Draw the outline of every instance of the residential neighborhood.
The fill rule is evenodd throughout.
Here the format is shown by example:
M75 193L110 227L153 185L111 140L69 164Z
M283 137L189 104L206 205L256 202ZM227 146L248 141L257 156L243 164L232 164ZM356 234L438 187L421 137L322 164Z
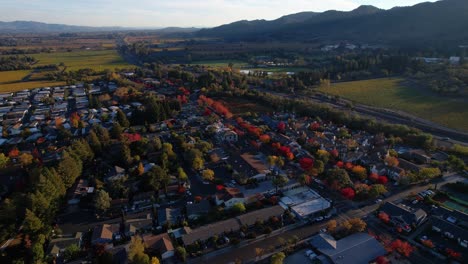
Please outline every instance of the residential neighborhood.
M126 71L115 81L88 83L59 87L47 87L0 95L2 134L0 145L6 163L1 184L4 195L26 189L31 179L37 182L22 230L11 225L11 230L21 234L25 231L40 232L30 221L52 221L52 238L43 243L45 259L55 263L87 263L92 260L112 259L113 263L128 263L129 256L136 254L157 258L161 263L250 263L248 258L218 260L225 254L238 250L255 251L249 245L270 241L271 246L256 247L255 261L267 260L280 252L288 252L287 263L399 263L412 256L423 259L431 251L441 261L465 262L467 255L467 207L448 191L450 184L466 184L466 179L453 163L459 162L449 153L392 135L371 132L291 111L268 111L244 114L234 114L222 95L202 89L188 89L190 82L170 77L139 77ZM4 242L2 250L8 251L21 246L23 238L19 235ZM44 214L36 197L44 197L44 201L54 205L50 215ZM200 78L206 72L187 67L183 69ZM283 236L300 230L305 231L284 242Z

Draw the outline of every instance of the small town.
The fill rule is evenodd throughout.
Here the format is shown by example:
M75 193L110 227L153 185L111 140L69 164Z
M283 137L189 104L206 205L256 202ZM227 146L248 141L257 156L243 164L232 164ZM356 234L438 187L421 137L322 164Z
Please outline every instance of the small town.
M329 121L288 111L259 111L234 114L221 95L206 88L186 89L192 84L170 70L166 77L141 77L135 72L121 72L110 81L43 88L0 94L2 129L0 163L8 177L2 177L2 194L28 189L25 219L18 229L10 215L17 207L14 196L5 200L1 209L2 223L11 223L5 228L18 233L2 244L2 251L24 252L24 243L30 243L29 233L43 238L32 245L32 252L56 263L84 263L93 260L97 263L127 263L128 259L156 257L161 263L269 263L267 259L284 259L286 253L293 263L400 263L440 261L466 262L468 209L461 201L467 185L463 159L418 141L355 129ZM204 69L185 67L181 73L195 75L199 82L211 75ZM46 240L42 230L50 230L52 235ZM43 226L51 219L53 226Z

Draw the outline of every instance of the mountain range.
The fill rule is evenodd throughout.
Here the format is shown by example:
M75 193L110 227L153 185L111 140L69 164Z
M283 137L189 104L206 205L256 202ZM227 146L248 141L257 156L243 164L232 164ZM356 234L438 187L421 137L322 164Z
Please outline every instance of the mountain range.
M239 40L243 41L256 40L286 40L309 41L317 40L328 41L352 41L391 44L409 45L426 43L437 44L445 44L450 43L457 44L468 43L468 0L443 0L433 3L427 2L408 7L396 7L389 10L384 10L371 6L362 6L349 12L333 11L327 11L322 13L306 12L285 16L272 21L260 20L248 21L244 20L213 28L199 30L196 35L202 37L215 37L230 40Z
M289 41L318 41L327 42L348 41L377 44L412 45L468 45L468 0L442 0L434 3L427 2L408 7L396 7L389 10L380 9L373 6L361 6L354 10L347 12L333 10L322 12L303 12L284 16L275 20L256 20L250 21L244 20L212 28L201 29L193 28L175 28L153 29L114 27L96 27L76 26L26 21L0 22L0 33L43 33L76 32L114 31L133 30L152 30L167 34L184 34L190 37L211 37L237 41L266 41L270 40Z

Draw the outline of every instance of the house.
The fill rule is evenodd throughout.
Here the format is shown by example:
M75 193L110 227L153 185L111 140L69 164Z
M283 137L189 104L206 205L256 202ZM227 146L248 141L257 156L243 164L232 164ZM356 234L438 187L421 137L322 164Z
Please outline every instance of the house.
M119 233L120 229L120 225L118 224L103 224L101 225L95 226L92 233L92 237L91 242L93 245L98 244L105 244L112 243L114 236L115 235Z
M456 240L459 245L465 248L468 248L468 231L465 229L447 220L450 220L448 219L444 219L439 217L433 216L430 218L430 222L432 225L432 230L439 233L445 237L451 239Z
M198 241L204 241L216 235L218 236L222 235L226 233L235 232L239 231L241 226L237 220L233 218L230 219L203 226L196 229L192 229L186 234L182 236L183 243L187 246L192 244Z
M145 244L145 248L153 255L161 255L162 260L165 260L174 256L175 252L174 247L170 238L168 234L166 233L162 233L164 234L156 235L150 234L142 236L143 242Z
M166 208L164 209L159 209L158 212L158 222L159 226L161 226L165 224L169 224L178 223L182 218L182 214L180 209L178 208Z
M332 236L324 233L320 233L311 239L310 243L317 251L326 256L330 263L340 264L344 263L349 264L363 264L368 263L380 256L384 256L387 252L379 242L373 237L365 233L358 233L351 235L339 240L335 240Z
M48 251L49 255L56 257L59 257L66 249L68 247L72 245L76 245L81 248L82 240L82 233L78 231L74 237L52 239L49 244Z
M211 207L210 203L206 200L203 200L198 203L188 204L186 210L187 208L187 216L189 220L195 220L199 218L201 216L208 213L210 211Z
M146 218L136 219L129 219L125 221L125 235L129 237L133 236L134 235L139 232L144 232L151 231L153 227L153 219L151 218L151 214L148 214Z
M244 195L239 189L235 188L226 188L220 192L216 194L215 199L217 205L223 205L227 208L231 208L234 204L239 203L244 203L245 201L245 197Z
M404 231L408 232L412 231L411 226L416 227L422 224L423 221L427 219L427 214L424 210L420 209L414 210L408 206L402 205L398 205L390 202L386 202L380 209L381 212L384 212L389 215L392 223L397 226L401 227Z

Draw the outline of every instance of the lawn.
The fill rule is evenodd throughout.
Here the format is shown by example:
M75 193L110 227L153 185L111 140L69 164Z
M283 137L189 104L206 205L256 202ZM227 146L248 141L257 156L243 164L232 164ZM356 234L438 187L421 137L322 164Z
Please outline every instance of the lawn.
M396 110L400 110L414 115L443 125L451 128L463 131L468 131L468 108L465 101L441 97L427 93L424 94L415 88L405 86L402 79L396 78L384 78L382 79L375 79L360 81L336 83L331 85L331 87L320 87L319 91L329 94L339 96L360 103L372 106L381 107Z
M32 56L39 60L38 66L44 65L55 64L59 64L63 62L67 67L67 70L76 70L84 68L90 68L96 70L101 70L108 69L112 70L116 68L123 68L132 66L124 61L122 57L114 50L105 50L93 51L75 51L69 52L47 53L34 54Z
M0 74L0 84L2 84L20 81L22 79L26 76L32 71L30 70L19 70L15 71L1 71Z
M21 82L4 84L0 84L0 92L12 92L24 90L29 89L58 86L64 85L67 83L63 82L45 81L31 81L29 82Z

